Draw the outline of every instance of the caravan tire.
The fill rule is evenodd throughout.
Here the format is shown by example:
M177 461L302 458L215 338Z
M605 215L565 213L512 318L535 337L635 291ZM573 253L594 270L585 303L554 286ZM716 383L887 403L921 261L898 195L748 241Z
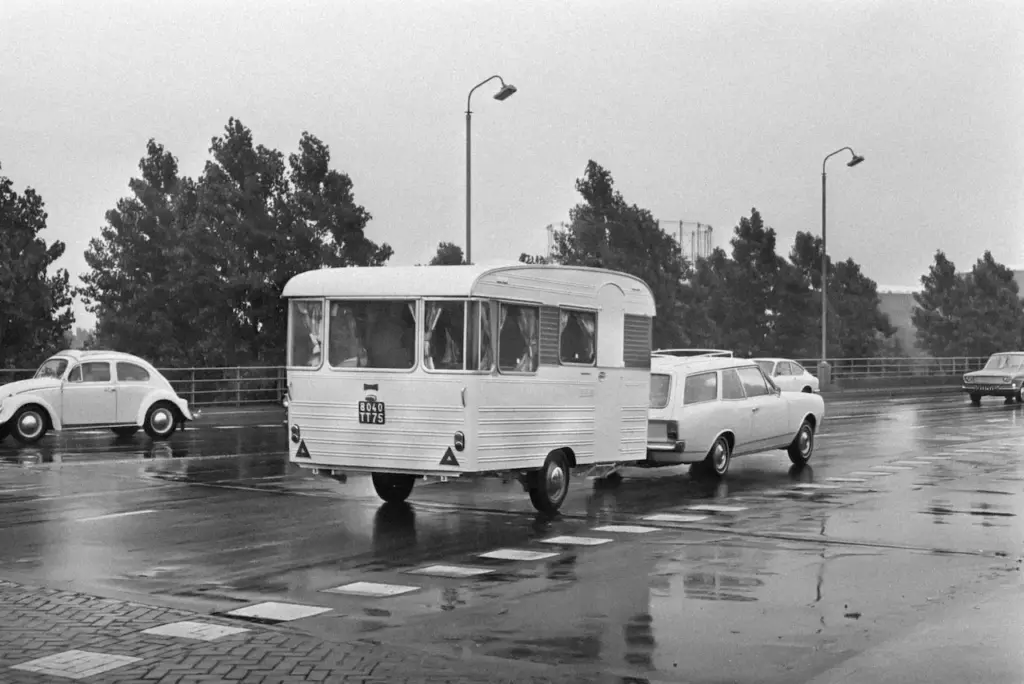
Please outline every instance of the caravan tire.
M558 511L567 496L570 478L570 468L568 459L560 449L549 454L543 466L540 470L530 473L529 495L534 508L543 513L554 513Z

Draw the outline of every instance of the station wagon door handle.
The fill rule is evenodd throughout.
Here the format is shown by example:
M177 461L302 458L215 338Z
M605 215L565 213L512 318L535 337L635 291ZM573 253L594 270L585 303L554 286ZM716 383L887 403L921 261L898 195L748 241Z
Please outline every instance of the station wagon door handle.
M107 392L115 392L116 390L117 389L112 387L110 388L105 388L104 391Z
M751 410L756 413L757 412L760 410L760 407L753 407Z

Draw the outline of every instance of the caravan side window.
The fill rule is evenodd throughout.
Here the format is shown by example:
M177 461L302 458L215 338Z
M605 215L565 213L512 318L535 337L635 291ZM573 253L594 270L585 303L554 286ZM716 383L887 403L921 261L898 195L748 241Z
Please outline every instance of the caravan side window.
M427 300L425 306L423 364L427 370L463 370L464 350L464 332L466 303L462 301L433 301Z
M414 300L331 300L330 305L329 346L328 359L332 368L370 368L396 370L409 370L415 366L416 318L416 304Z
M494 367L494 343L491 322L493 318L491 301L470 301L467 313L466 369L473 371L491 371Z
M288 362L290 366L313 368L319 367L321 363L323 344L323 302L313 300L293 300L290 305L290 329L288 355Z
M564 364L571 364L594 365L596 353L596 337L597 317L595 312L591 312L561 309L559 325L559 354L560 362Z
M533 306L500 303L498 309L498 348L499 370L507 372L535 372L538 366L539 314L539 307Z

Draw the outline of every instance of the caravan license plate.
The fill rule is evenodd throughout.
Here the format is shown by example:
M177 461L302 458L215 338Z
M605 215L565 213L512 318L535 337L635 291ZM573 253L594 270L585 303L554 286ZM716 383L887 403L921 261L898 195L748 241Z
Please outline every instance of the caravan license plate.
M359 424L386 424L385 404L383 402L371 401L360 401L358 406L359 420Z

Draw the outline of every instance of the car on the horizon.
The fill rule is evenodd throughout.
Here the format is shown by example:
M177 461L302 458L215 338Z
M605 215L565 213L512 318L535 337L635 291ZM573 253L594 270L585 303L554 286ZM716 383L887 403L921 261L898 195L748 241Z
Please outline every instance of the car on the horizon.
M0 441L9 435L24 445L41 440L49 430L59 431L107 428L120 437L132 436L141 428L154 440L167 440L180 425L198 418L200 411L191 411L187 401L177 394L167 379L147 361L127 353L102 350L63 350L43 362L32 378L0 385Z
M734 456L777 449L786 450L791 462L798 466L805 465L813 455L815 434L824 417L824 402L820 394L781 391L754 360L727 357L677 358L664 356L652 358L648 435L648 460L655 466L693 464L718 477L724 477Z
M810 373L800 364L790 359L771 357L758 357L753 359L773 382L784 391L811 393L820 392L820 383L817 377Z
M1024 350L1016 352L1002 352L991 355L983 368L963 375L962 391L968 394L973 405L978 406L983 396L1003 396L1008 402L1015 400L1019 403L1024 403Z

